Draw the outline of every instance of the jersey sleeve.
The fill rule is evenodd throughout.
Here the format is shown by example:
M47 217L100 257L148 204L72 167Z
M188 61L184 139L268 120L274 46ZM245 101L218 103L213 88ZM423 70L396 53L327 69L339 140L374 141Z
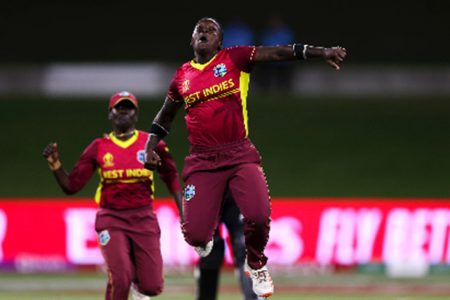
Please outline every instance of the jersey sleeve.
M253 62L256 50L256 46L233 46L235 47L228 48L230 58L239 69L247 73L249 73L252 71L254 62Z
M179 70L177 70L177 71L173 77L169 86L169 91L168 89L167 97L174 102L182 102L183 100L183 98L179 92L178 85L178 78Z
M160 156L161 160L161 165L156 169L161 179L166 185L171 194L181 191L181 185L180 187L178 172L174 161L165 142L161 139L154 151Z
M81 190L85 186L92 176L95 171L97 167L96 155L97 153L97 141L95 140L84 150L79 159L76 163L73 169L69 175L69 188L71 192L75 193Z

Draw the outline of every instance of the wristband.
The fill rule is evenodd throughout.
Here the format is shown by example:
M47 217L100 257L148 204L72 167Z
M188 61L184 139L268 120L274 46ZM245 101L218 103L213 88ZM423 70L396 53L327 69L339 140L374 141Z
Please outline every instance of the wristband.
M293 46L293 52L295 57L299 60L306 60L307 58L306 54L307 46L309 45L300 43L294 43Z
M157 136L162 139L168 134L168 131L162 126L157 123L153 122L155 123L152 123L150 131L150 134L153 134Z
M54 161L56 162L50 163L49 162L49 166L50 170L55 171L61 168L62 165L60 161L58 160Z

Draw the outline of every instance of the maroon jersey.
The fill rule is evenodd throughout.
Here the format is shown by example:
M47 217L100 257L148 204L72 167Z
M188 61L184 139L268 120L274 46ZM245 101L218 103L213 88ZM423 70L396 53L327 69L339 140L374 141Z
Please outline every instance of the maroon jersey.
M126 141L122 141L110 134L94 140L84 151L69 176L70 184L70 190L75 193L84 187L91 177L96 169L99 168L100 181L95 198L100 207L115 209L125 209L143 207L151 204L154 196L154 191L153 172L144 168L145 147L148 139L148 134L144 132L136 130L134 136ZM161 140L155 150L161 158L162 164L157 170L162 180L164 181L171 193L173 193L181 190L178 178L178 173L174 162L165 143Z
M210 61L204 64L199 64L192 61L186 63L177 69L168 91L168 98L176 102L184 101L186 112L185 118L189 136L189 142L193 145L201 145L210 146L228 144L246 138L248 134L247 98L252 62L256 50L255 46L235 46L237 47L226 48L217 53Z

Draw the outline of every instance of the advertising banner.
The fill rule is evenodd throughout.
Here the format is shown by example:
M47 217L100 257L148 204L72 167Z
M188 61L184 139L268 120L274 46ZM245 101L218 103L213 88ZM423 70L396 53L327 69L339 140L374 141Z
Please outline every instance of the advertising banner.
M450 215L450 199L422 199L350 198L274 198L272 204L272 216L270 237L266 250L271 265L291 265L305 263L313 263L319 265L334 265L349 266L372 263L395 264L423 263L428 264L450 264L450 241L449 237ZM24 271L64 269L70 267L94 266L103 264L103 258L99 250L94 225L97 206L91 199L69 198L51 199L0 199L0 265ZM156 199L155 206L161 229L161 243L164 263L169 266L194 265L198 259L197 253L183 240L177 211L171 199ZM231 264L232 256L227 246L225 262ZM227 229L223 227L222 234L227 238Z

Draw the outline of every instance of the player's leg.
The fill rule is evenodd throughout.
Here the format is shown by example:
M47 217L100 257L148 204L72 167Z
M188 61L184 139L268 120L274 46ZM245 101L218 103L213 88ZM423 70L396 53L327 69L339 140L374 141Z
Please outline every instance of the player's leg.
M269 194L265 176L261 167L257 164L244 164L238 166L233 176L230 181L229 186L232 195L244 217L244 229L247 251L247 259L250 266L256 269L264 266L267 262L267 258L263 253L269 237L271 207Z
M223 239L220 235L217 229L214 234L214 244L210 254L207 256L200 259L197 267L195 271L195 275L197 280L197 295L196 300L215 300L217 297L219 278L220 280L220 269L223 263L224 253L225 247L225 243Z
M229 183L229 187L235 201L244 216L244 228L246 247L246 262L244 266L246 273L252 278L253 284L253 289L258 296L267 297L273 294L273 283L266 266L267 258L264 254L264 250L268 241L270 228L270 219L271 207L269 194L265 176L261 167L257 164L244 164L236 167L234 174Z
M222 213L222 221L225 225L228 231L230 238L234 261L235 269L235 273L238 278L241 288L245 300L256 300L257 296L252 289L252 282L250 278L244 274L244 266L246 251L245 247L244 226L242 215L239 209L232 198L231 193L227 192L225 198Z
M214 232L218 225L223 196L225 190L227 178L229 175L229 171L218 171L214 172L196 172L185 179L185 188L183 205L184 219L182 226L182 230L186 241L191 245L195 247L205 247L212 239Z
M143 294L149 296L154 296L158 295L162 292L164 283L163 276L163 263L160 242L160 229L156 219L156 215L152 212L148 219L142 219L138 227L143 230L140 232L130 232L129 236L131 240L131 255L132 255L136 272L137 281L136 286L138 291Z
M130 250L130 245L128 239L123 231L117 230L102 230L98 232L100 247L107 266L108 276L108 284L105 295L105 299L124 300L128 299L130 285L132 281L134 270L129 254Z

